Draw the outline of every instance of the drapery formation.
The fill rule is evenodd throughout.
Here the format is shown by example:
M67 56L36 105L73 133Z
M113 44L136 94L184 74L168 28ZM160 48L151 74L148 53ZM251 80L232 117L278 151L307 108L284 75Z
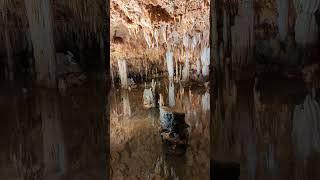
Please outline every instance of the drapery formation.
M232 56L233 64L237 66L243 66L251 64L253 60L254 50L254 15L253 0L245 0L240 3L239 13L235 18L235 25L231 28L232 40Z
M317 10L318 9L320 4L320 0L294 0L294 3L295 9L297 13L297 17L295 27L295 38L297 43L303 46L310 45L312 45L317 42L318 38L318 27L314 14Z

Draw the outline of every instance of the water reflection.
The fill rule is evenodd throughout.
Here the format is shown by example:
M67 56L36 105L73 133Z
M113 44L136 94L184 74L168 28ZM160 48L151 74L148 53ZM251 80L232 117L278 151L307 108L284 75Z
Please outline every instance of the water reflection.
M104 136L105 130L101 124L103 115L104 103L100 95L104 91L85 87L68 90L66 96L61 96L58 91L52 90L40 89L30 85L23 86L12 84L11 87L3 85L0 91L1 134L0 147L0 169L1 179L48 180L99 179L106 178L105 140ZM92 87L100 87L98 86L89 86Z
M160 132L159 108L145 108L143 104L143 87L139 87L128 92L131 108L132 117L124 116L125 109L119 103L119 99L123 94L120 90L114 89L111 98L111 127L111 170L112 174L111 179L202 179L209 179L209 114L207 110L203 110L201 105L203 96L206 92L204 86L196 88L191 88L191 86L184 86L171 82L161 81L161 86L157 86L157 92L163 94L165 103L172 111L185 113L185 122L190 125L189 132L189 146L185 154L182 156L165 155L165 149L161 141Z
M222 72L215 91L212 97L214 107L211 107L211 119L212 123L211 130L211 149L212 157L215 162L230 163L236 163L240 165L240 180L254 179L316 179L320 178L320 173L315 169L319 164L320 157L319 140L319 127L320 117L319 100L316 95L319 93L319 89L311 88L299 77L290 79L278 75L260 74L254 77L240 78L232 71L227 70Z

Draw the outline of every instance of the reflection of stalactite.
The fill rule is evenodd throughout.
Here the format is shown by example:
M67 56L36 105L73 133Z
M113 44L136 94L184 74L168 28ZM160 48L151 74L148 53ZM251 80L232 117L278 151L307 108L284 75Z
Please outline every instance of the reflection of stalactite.
M40 101L39 105L42 122L43 141L44 151L45 175L53 175L50 173L65 173L67 169L67 162L66 157L65 146L63 138L63 134L60 123L61 117L61 113L59 108L58 97L54 95L47 92L41 92ZM57 170L58 168L58 172L54 172Z
M123 108L123 112L124 116L128 116L130 117L132 113L131 110L131 108L129 98L128 91L122 91L122 92L121 96L122 94Z
M246 0L242 2L241 3L240 7L241 6L239 15L235 18L235 24L232 28L232 61L234 65L239 66L245 66L250 64L253 59L254 37L254 16L253 1L251 0Z
M319 152L320 150L320 135L319 131L320 125L319 119L320 121L320 107L318 102L309 95L308 94L303 104L299 105L296 106L294 111L293 124L293 140L295 143L296 141L298 157L299 155L302 159L306 159L310 153L314 151Z
M288 9L289 7L288 0L277 0L277 4L278 14L278 26L280 38L282 41L286 40L288 29L288 16L289 14Z
M320 0L294 0L294 3L297 14L298 14L295 27L295 38L298 43L302 45L314 44L318 39L318 27L314 14L317 10L319 8Z
M55 51L53 35L53 27L52 23L53 19L52 15L51 2L50 0L24 0L29 24L29 25L33 47L35 60L35 67L37 74L37 78L40 83L44 83L45 86L52 87L56 87L57 84L56 79L56 68Z

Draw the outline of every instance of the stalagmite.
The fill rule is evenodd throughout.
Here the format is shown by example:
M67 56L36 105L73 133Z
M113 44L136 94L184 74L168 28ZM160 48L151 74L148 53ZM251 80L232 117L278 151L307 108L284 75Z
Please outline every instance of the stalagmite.
M128 84L127 69L127 65L126 60L123 60L119 59L118 62L119 76L120 74L121 86L122 88L126 89L128 88Z
M313 152L320 152L320 135L319 131L320 125L319 118L320 120L320 106L318 102L309 95L307 95L303 104L296 106L294 111L293 120L293 132L292 136L295 143L297 147L297 155L302 159L306 159Z
M169 105L170 107L174 107L175 105L175 94L174 90L175 86L174 88L174 84L171 80L170 82L169 85Z
M55 51L53 35L53 21L51 5L51 0L24 0L27 14L33 47L35 60L35 68L37 75L37 79L40 85L44 85L48 87L57 87L56 74L56 68Z
M184 66L183 68L182 77L183 82L184 81L188 81L189 79L189 72L190 68L189 59L189 55L187 52Z
M174 70L173 57L173 53L169 51L166 53L167 71L168 69L169 79L172 80L173 80L174 74Z
M319 7L320 1L320 0L294 0L294 4L297 14L297 16L295 28L295 40L296 40L298 44L305 46L307 45L311 45L316 43L318 39L318 26L316 22L315 13Z
M254 14L253 1L251 0L245 0L247 1L242 1L240 5L239 15L235 18L235 24L232 28L231 33L232 31L232 62L237 66L242 67L248 65L253 62L254 48Z
M202 75L205 77L207 77L209 74L210 56L210 48L204 48L201 53L201 57L202 71Z
M278 27L280 38L280 40L285 41L287 37L288 29L288 12L289 14L288 9L289 7L288 0L277 0L278 18Z

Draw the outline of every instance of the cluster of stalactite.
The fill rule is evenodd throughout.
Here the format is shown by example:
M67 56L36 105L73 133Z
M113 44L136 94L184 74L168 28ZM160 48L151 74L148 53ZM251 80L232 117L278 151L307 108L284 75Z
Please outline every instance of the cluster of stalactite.
M35 0L31 1L14 1L0 0L1 7L0 12L1 16L0 21L0 25L4 30L0 37L3 41L0 42L1 49L0 54L6 56L5 68L7 79L14 79L13 74L20 65L16 57L27 59L22 61L27 61L32 71L35 71L37 79L41 85L48 87L56 87L56 51L62 51L73 50L74 46L79 46L80 52L86 48L94 46L101 48L103 47L103 40L102 36L103 26L103 16L102 1L81 1L75 0L63 2L54 0L40 1ZM29 54L33 53L33 57ZM68 39L67 43L64 42Z

